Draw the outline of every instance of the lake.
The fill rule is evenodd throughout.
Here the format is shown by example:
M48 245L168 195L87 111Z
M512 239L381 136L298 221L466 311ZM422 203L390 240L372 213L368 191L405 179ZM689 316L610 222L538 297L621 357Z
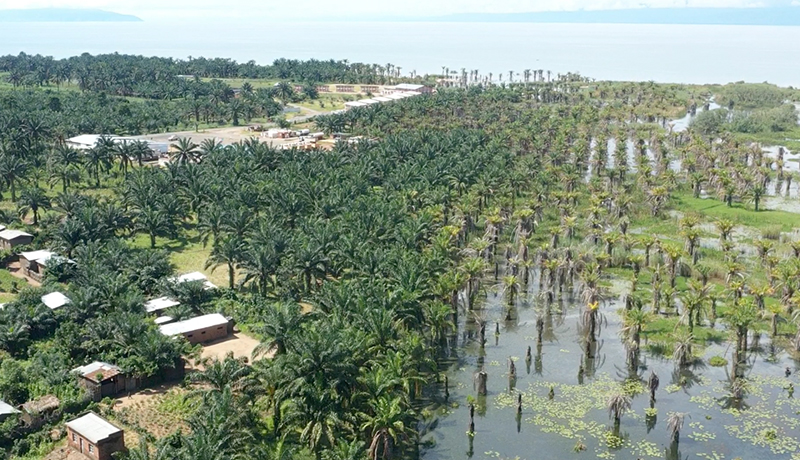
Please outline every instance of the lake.
M542 69L556 73L575 72L598 79L694 83L760 82L767 81L786 86L800 86L800 63L795 59L800 53L800 27L663 25L490 23L334 22L296 23L274 22L233 22L227 20L216 23L178 22L106 23L47 23L3 24L0 28L0 54L15 54L21 51L63 57L89 52L93 53L116 52L184 58L189 56L228 57L241 61L268 63L279 57L296 58L347 59L353 62L390 63L401 67L403 72L440 73L443 65L453 69L479 69L482 74L503 73L506 80L509 70Z

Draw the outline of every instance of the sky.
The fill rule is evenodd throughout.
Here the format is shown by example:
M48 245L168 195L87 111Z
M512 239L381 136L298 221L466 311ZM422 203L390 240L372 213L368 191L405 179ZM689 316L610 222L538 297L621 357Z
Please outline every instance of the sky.
M179 15L183 18L202 17L212 18L229 17L321 17L325 16L338 17L357 15L363 17L399 16L432 16L459 13L502 13L588 9L610 9L648 7L744 7L797 5L800 0L432 0L295 0L288 2L273 0L235 0L231 1L209 0L0 0L0 9L62 7L75 8L96 8L138 16L146 20L153 19L174 18Z

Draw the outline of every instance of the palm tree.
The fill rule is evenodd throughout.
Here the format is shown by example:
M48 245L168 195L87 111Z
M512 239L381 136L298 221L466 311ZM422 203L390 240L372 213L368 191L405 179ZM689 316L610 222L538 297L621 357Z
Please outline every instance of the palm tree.
M279 98L285 107L294 97L294 88L289 82L285 81L280 81L275 87L276 96Z
M621 393L617 393L610 397L606 405L609 413L609 417L614 419L615 432L618 432L622 416L631 409L631 398L627 394Z
M361 412L360 417L364 420L360 428L372 439L368 451L371 460L390 460L398 454L394 450L414 435L413 420L408 417L411 413L407 404L399 397L393 397L383 396L371 404L369 413Z
M244 244L237 237L228 237L221 240L215 240L214 244L205 265L206 269L211 268L212 272L218 267L222 265L226 265L228 270L229 288L234 290L235 284L236 264L241 261L244 251Z
M23 190L17 203L20 217L24 219L29 213L33 213L33 224L34 226L38 225L39 219L39 214L40 210L45 210L50 208L51 202L45 191L37 186L33 186Z
M297 334L305 319L301 312L300 307L293 303L283 302L267 305L259 311L263 314L263 320L262 324L258 329L259 335L267 338L268 342L263 342L253 350L253 357L257 356L267 354L274 350L274 356L284 355L288 349L292 348L293 340L297 339Z
M715 224L720 234L720 241L727 241L730 237L735 227L735 223L730 220L726 219L721 219L717 221L716 220Z
M23 159L17 156L5 154L0 157L0 176L9 188L10 190L12 203L17 201L16 188L18 182L25 179L27 173L30 165Z
M236 394L245 393L252 389L255 382L252 378L252 368L246 364L246 358L234 358L233 352L229 352L223 360L215 359L204 362L202 370L191 374L190 378L192 382L206 388L210 387L212 391L223 392L227 386Z
M675 338L675 346L673 354L673 358L677 363L679 367L683 368L687 366L693 358L693 350L692 352L694 338L692 334L688 333L679 333Z
M84 165L89 175L95 179L95 187L100 188L100 172L103 170L108 171L112 166L110 154L108 150L100 148L96 146L96 147L90 149L85 152L85 160Z
M179 164L183 164L200 161L200 153L199 146L191 141L189 138L185 137L178 139L177 143L173 144L174 153L172 154L171 161Z
M667 429L670 435L671 441L676 444L679 443L680 433L683 427L684 421L685 413L679 413L673 412L668 415L667 422Z
M163 210L150 206L137 210L134 220L134 230L148 233L150 240L150 248L156 248L156 237L165 235L172 230L172 220Z

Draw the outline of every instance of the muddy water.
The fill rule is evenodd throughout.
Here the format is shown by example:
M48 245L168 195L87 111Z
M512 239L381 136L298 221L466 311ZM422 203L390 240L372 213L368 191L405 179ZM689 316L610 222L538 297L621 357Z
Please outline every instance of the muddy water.
M748 357L747 378L753 382L738 411L724 409L731 404L728 388L728 369L707 366L707 359L717 354L731 360L731 350L727 343L709 344L700 362L684 372L678 372L671 361L648 353L644 338L639 375L646 379L652 369L659 375L661 383L655 406L658 412L655 420L646 417L644 409L650 406L648 394L640 394L632 399L632 411L622 417L619 433L624 440L621 447L609 448L605 433L614 427L604 406L608 392L629 377L623 345L618 335L621 325L618 310L622 307L619 298L611 296L601 308L606 320L599 336L599 345L595 361L585 361L579 301L568 294L549 316L541 312L545 320L544 342L539 352L536 345L536 321L540 314L538 280L535 275L526 293L521 295L512 311L512 320L506 322L507 303L498 292L487 292L481 315L488 320L485 352L479 347L475 324L462 313L459 318L457 337L452 340L451 365L448 371L450 395L446 402L440 385L435 396L442 405L423 439L428 445L422 452L426 460L502 458L541 460L572 458L612 458L627 460L652 458L681 459L703 458L714 459L791 459L793 453L800 453L800 427L796 414L800 409L800 399L791 399L783 387L792 382L797 385L795 362L763 334L749 337L753 350ZM488 374L488 397L477 400L474 438L466 434L469 419L468 398L477 397L472 378L482 367ZM666 421L669 412L687 412L678 446L671 443ZM509 387L508 359L515 360L518 375L514 388ZM523 412L517 419L515 405L517 392L523 392ZM527 347L531 347L534 356L529 367L524 360ZM624 284L614 282L611 288L619 294L625 289ZM573 449L580 440L586 450L577 454ZM794 373L788 379L783 375L786 366ZM585 370L582 380L578 374L582 362ZM553 400L548 399L551 385L554 390ZM501 334L493 335L497 323Z

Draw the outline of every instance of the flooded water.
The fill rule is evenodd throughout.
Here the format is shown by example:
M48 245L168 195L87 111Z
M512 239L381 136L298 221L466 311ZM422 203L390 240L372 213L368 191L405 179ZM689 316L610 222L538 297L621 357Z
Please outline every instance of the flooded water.
M618 297L609 299L601 308L607 322L600 332L596 359L586 361L580 319L582 308L577 300L568 296L548 315L538 307L538 279L535 274L527 292L518 299L508 322L506 301L496 292L488 292L481 315L488 320L485 351L480 349L475 326L461 314L449 372L450 397L439 412L435 428L423 438L429 445L423 456L426 460L502 458L541 460L568 458L612 458L627 460L652 458L681 459L692 458L725 459L790 459L793 452L800 452L800 425L796 416L800 408L800 400L791 399L783 387L798 379L783 377L786 366L796 371L796 364L788 354L773 346L765 335L751 336L747 376L753 383L739 410L730 410L728 367L715 368L704 364L711 356L719 355L731 360L731 351L726 343L709 344L700 363L682 372L677 371L672 361L646 353L645 337L638 376L646 379L651 369L660 376L661 385L657 395L655 419L647 417L644 411L650 405L647 393L633 397L632 412L621 417L620 436L625 440L622 446L609 448L605 434L614 427L604 406L607 395L630 377L626 364L625 348L618 335L621 325L619 310L623 307ZM472 378L483 367L488 374L488 396L476 401L475 435L467 436L469 417L468 403L476 395ZM687 413L677 450L672 445L666 422L669 412ZM546 320L541 349L536 346L536 320L541 315ZM508 359L516 362L517 376L515 387L510 388ZM515 406L517 392L523 392L523 410L518 419ZM525 356L528 346L533 350L533 362L526 367ZM574 453L577 442L585 444L586 452ZM624 285L614 281L614 291L623 292ZM586 371L582 379L578 374L582 365ZM553 400L548 399L551 386L554 391ZM493 335L497 323L501 334Z

